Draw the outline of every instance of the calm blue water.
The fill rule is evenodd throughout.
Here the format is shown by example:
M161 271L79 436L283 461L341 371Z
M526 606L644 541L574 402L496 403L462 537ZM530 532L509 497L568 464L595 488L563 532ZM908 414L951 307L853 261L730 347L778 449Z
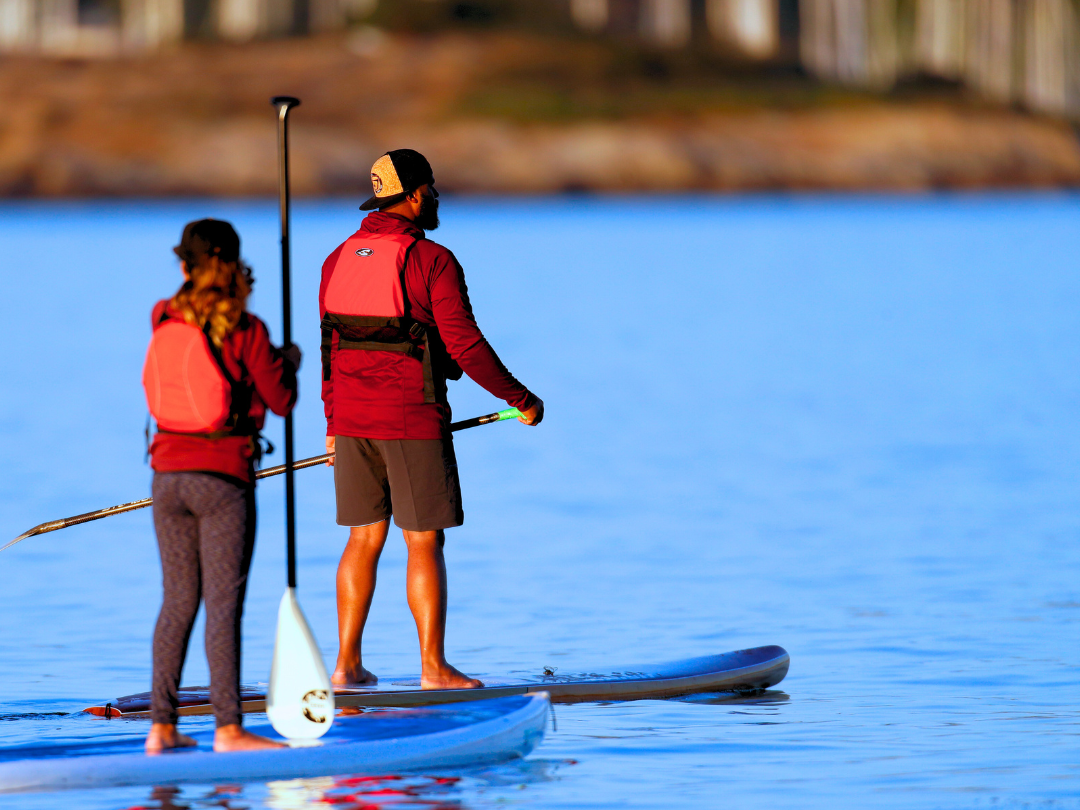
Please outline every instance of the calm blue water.
M558 728L528 760L492 768L338 787L330 780L155 791L142 788L3 798L4 808L251 807L445 807L1080 808L1080 272L1080 196L885 198L445 201L440 239L464 264L480 324L511 369L547 401L548 417L538 430L507 422L458 435L467 521L449 536L451 661L476 675L662 661L775 642L793 655L790 676L763 697L734 701L717 697L558 707ZM140 372L152 302L172 292L180 280L170 250L186 220L211 214L235 221L259 282L252 306L280 335L274 203L172 202L0 205L5 373L0 405L2 537L42 522L147 495ZM35 538L0 555L0 745L130 733L144 725L71 714L87 704L149 688L149 641L161 589L149 514L143 511ZM298 417L299 455L322 453L316 292L320 259L360 222L354 201L302 202L295 211L295 334L308 353ZM331 474L319 468L298 474L302 602L330 663L335 650L333 575L345 534L334 524ZM275 478L260 487L261 527L245 621L244 680L267 679L283 573L282 484ZM416 672L419 651L404 596L404 547L391 539L365 643L365 663L383 677ZM458 418L501 407L466 380L450 393ZM184 681L203 684L208 677L198 629Z

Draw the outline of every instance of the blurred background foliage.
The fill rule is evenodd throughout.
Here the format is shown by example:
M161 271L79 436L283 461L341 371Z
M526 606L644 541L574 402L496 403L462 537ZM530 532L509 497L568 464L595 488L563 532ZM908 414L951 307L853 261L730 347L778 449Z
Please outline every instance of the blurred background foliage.
M7 123L0 130L0 194L265 193L257 163L264 95L289 91L306 99L298 125L318 127L319 151L297 188L329 194L363 180L365 173L351 166L388 141L425 143L453 167L447 174L458 189L496 191L779 188L918 188L1080 183L1080 146L1072 128L1080 121L1080 0L0 0L0 90L9 102Z
M585 38L619 43L605 69L662 78L671 75L795 71L837 84L879 91L920 80L961 84L996 102L1016 103L1037 111L1080 118L1080 0L4 0L0 23L0 53L38 53L65 56L104 56L150 50L187 39L217 39L236 42L356 29L402 35L433 35L457 31L514 31L561 40L550 47L571 48Z

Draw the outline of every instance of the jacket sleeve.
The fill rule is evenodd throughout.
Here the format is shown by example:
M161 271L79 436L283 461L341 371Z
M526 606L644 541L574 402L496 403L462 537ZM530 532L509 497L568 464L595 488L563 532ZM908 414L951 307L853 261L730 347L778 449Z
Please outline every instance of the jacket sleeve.
M450 252L446 251L435 262L429 282L432 311L439 333L451 356L466 374L494 396L519 409L531 407L538 399L509 372L479 329L472 311L462 268Z
M322 379L322 397L324 404L324 412L327 423L326 436L335 435L333 409L334 395L332 375L323 374L320 370L320 379ZM325 296L329 281L344 244L330 254L323 263L319 295L319 308L320 320L326 315ZM337 337L335 333L332 337L332 344L329 361L333 364L333 357L336 351L333 347L337 341ZM322 368L323 358L320 350L320 369Z
M156 329L159 322L169 302L169 299L162 299L156 303L152 310L151 317L151 323L152 329Z
M290 412L296 403L298 392L296 369L283 356L281 350L271 344L267 328L261 320L254 316L249 316L252 322L248 337L243 346L243 362L259 396L269 409L279 416L283 416Z

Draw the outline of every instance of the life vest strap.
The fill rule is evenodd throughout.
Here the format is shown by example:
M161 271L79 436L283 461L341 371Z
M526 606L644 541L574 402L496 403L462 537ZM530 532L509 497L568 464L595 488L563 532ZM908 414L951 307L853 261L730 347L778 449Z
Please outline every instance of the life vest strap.
M389 343L376 341L356 340L351 340L339 337L337 349L354 349L374 351L392 351L406 354L418 360L422 360L425 350L420 346L411 342Z
M186 434L190 435L202 435L213 438L223 438L227 436L257 436L258 431L250 414L250 409L253 398L253 387L232 376L224 360L222 349L215 344L210 335L211 324L208 319L202 328L208 348L220 371L230 388L230 412L227 423L230 427L207 434Z
M425 403L436 403L434 379L431 363L431 348L428 326L406 318L344 315L327 313L321 321L322 340L320 349L323 368L323 380L331 380L331 358L334 331L338 333L337 350L389 351L402 353L422 363Z
M157 427L156 433L161 434L184 436L211 439L215 440L232 437L240 437L255 438L258 434L246 430L242 430L235 428L209 432L194 432L176 431L168 430Z
M411 319L403 317L347 315L329 312L324 317L323 321L337 328L347 328L351 327L364 328L388 328L404 330L413 323Z

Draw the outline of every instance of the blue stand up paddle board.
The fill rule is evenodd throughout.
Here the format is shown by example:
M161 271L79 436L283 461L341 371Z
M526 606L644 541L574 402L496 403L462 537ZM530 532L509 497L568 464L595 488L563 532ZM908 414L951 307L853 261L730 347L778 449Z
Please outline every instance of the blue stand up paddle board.
M410 707L548 692L552 701L563 703L612 700L652 699L711 692L752 692L772 687L784 679L790 664L789 654L780 646L766 646L660 664L626 666L582 673L565 673L548 669L518 677L492 677L481 673L485 688L464 690L421 690L419 677L381 679L377 686L335 687L335 704L339 707ZM104 717L149 717L150 693L139 693L87 708L85 712ZM184 687L179 693L181 715L212 714L208 687ZM265 687L245 686L241 694L243 712L265 712Z
M408 710L339 714L328 734L317 740L305 740L286 748L245 752L213 753L213 731L192 734L199 746L150 755L143 751L146 727L133 727L133 734L120 739L94 743L14 746L0 749L0 793L114 786L301 778L334 775L384 774L408 770L468 766L497 762L527 755L542 741L550 710L549 697L544 693ZM281 740L269 725L249 727L252 732Z

